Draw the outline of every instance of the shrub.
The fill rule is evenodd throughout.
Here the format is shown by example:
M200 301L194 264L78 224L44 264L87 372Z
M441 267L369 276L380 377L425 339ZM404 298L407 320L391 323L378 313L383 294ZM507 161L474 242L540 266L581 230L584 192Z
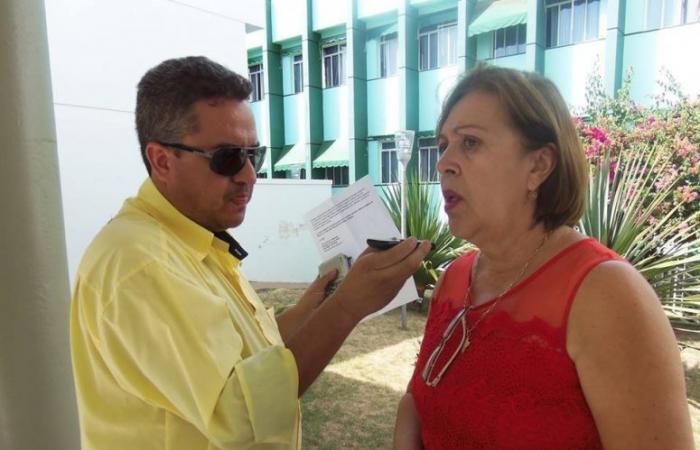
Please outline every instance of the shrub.
M591 181L587 206L579 227L583 233L594 237L632 263L647 279L656 291L672 324L679 328L700 330L700 201L698 197L700 162L700 103L684 96L669 73L662 85L661 93L648 108L633 102L630 97L631 71L614 99L606 95L599 77L595 76L589 81L586 106L576 124L590 164Z
M422 239L428 239L435 244L435 249L430 252L414 277L419 289L426 288L433 288L439 276L451 262L472 246L465 241L452 235L448 225L442 218L440 212L441 201L432 184L420 183L415 173L410 173L407 179L406 204L406 219L407 234ZM400 230L400 211L401 205L400 190L397 184L383 187L385 204L396 225Z

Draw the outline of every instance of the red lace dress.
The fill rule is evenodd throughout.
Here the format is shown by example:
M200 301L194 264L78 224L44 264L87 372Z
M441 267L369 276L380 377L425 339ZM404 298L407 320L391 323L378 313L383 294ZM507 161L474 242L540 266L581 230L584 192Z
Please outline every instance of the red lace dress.
M581 388L575 366L566 349L566 334L568 314L579 285L590 270L598 264L619 257L593 239L586 239L573 244L559 253L502 297L471 334L471 345L456 358L437 386L433 388L426 385L421 376L424 365L438 344L447 325L462 307L470 281L475 252L461 257L452 263L444 278L439 292L432 305L411 386L415 404L421 420L423 443L426 449L496 449L545 450L602 449L597 429ZM458 325L438 360L433 373L437 373L459 344L462 329ZM491 301L470 311L466 322L471 328L480 315L490 309Z

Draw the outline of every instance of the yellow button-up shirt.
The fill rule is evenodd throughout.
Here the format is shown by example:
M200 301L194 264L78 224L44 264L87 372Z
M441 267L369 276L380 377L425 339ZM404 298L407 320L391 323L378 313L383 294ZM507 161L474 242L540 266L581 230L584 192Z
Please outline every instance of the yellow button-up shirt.
M108 450L293 449L300 448L300 417L298 397L298 373L293 354L285 348L273 316L264 306L239 269L240 261L229 253L229 245L183 215L168 202L148 178L135 198L128 199L119 214L104 227L88 248L79 267L71 305L71 347L81 429L82 449Z

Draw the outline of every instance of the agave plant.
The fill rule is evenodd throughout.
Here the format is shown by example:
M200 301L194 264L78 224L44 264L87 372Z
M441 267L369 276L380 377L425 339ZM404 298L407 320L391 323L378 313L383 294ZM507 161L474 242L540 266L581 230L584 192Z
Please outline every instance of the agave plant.
M684 218L678 213L683 204L677 202L666 212L661 206L672 199L679 177L668 179L668 184L660 187L657 183L658 174L674 172L668 170L672 162L659 147L647 144L623 149L613 160L608 152L590 166L590 183L587 205L579 226L581 232L596 239L625 258L641 272L656 291L671 322L678 329L700 331L700 214L696 213Z
M453 236L440 214L440 202L435 190L429 184L417 182L417 174L413 173L408 178L406 194L406 220L407 234L422 239L428 239L436 246L428 255L414 277L419 287L433 288L440 274L447 266L451 262L472 246L466 242ZM383 187L384 202L397 227L400 227L400 216L401 204L400 189L396 186L392 185Z

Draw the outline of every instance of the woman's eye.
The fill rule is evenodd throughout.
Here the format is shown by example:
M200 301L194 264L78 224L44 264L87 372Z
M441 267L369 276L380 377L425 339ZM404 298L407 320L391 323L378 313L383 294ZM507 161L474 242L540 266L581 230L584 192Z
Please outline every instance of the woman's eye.
M463 140L464 147L469 150L476 148L479 142L474 138L469 137L465 137Z
M447 147L447 143L442 142L444 143L439 143L438 146L439 153L441 154L445 151Z

